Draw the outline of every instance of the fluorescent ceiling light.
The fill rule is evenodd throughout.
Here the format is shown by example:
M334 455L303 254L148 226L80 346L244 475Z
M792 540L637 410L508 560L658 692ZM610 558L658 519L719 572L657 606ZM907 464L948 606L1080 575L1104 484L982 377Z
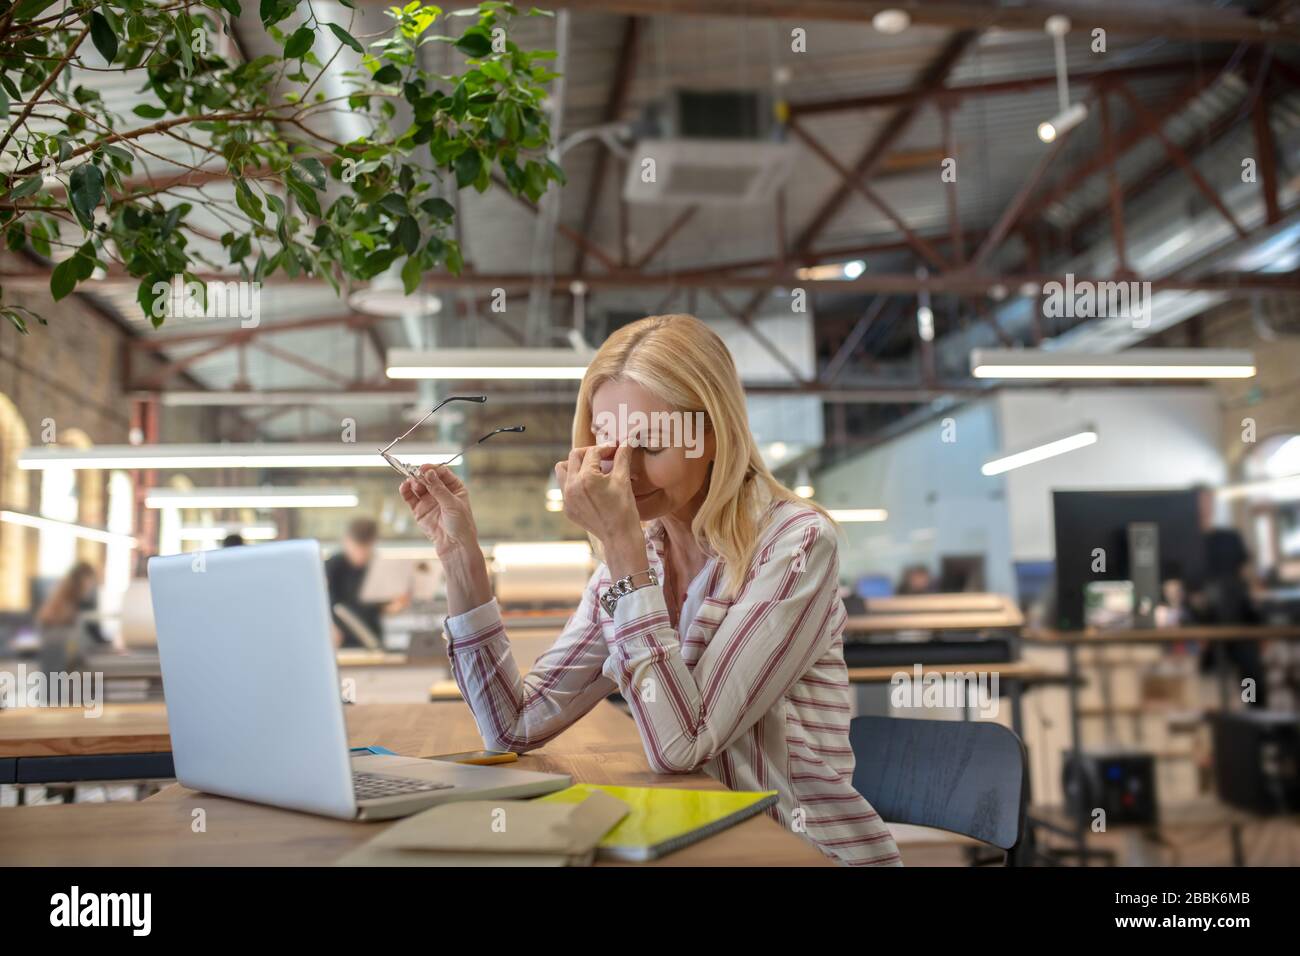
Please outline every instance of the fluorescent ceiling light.
M125 469L169 469L322 468L389 467L374 448L327 443L214 443L202 445L155 445L95 446L90 448L36 447L21 453L18 464L23 470L41 470L63 468L90 470ZM460 449L442 448L435 451L403 453L403 460L415 465L440 464L454 457Z
M155 393L161 404L167 407L227 407L305 405L382 405L386 406L408 404L419 398L414 392L377 390L369 391L282 390L272 391L239 390L217 391L201 391L177 390Z
M97 528L25 513L8 510L0 510L0 521L40 530L69 532L77 537L106 544L123 544L133 548L137 545L136 539L132 535L112 532Z
M484 379L529 380L580 380L586 372L588 356L573 349L555 348L492 348L488 349L448 348L429 351L406 349L392 349L388 351L387 376L393 379L474 380Z
M1029 449L986 462L981 468L981 473L986 476L993 476L1097 443L1099 437L1095 429L1090 426L1083 430L1069 436L1042 444Z
M1262 497L1267 496L1283 498L1300 497L1300 473L1276 477L1260 479L1232 484L1221 487L1216 492L1219 496L1231 499L1247 497Z
M1100 354L1033 349L1005 350L973 349L970 357L972 373L975 378L1034 379L1237 379L1253 377L1256 373L1253 354L1246 350L1204 349L1133 349L1118 353Z
M881 522L886 521L889 513L884 509L829 509L830 516L836 521L842 523Z
M278 530L273 526L244 526L232 531L226 527L206 526L181 527L178 534L181 541L221 541L231 533L238 533L245 541L264 540L274 540L278 535Z
M360 502L355 490L334 488L277 488L268 486L237 488L154 489L148 493L145 500L146 507L153 509L174 508L194 509L249 508L304 508L355 507Z

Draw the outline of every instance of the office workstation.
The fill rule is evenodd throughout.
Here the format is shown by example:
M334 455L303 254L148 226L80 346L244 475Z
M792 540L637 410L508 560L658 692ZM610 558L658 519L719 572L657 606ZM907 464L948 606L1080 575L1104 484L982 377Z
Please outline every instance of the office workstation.
M1300 862L1300 8L1286 2L885 3L575 2L391 7L346 1L33 3L0 9L0 867L66 894L121 866L179 889L210 875L215 899L246 886L335 899L364 884L378 910L436 869L553 892L536 867L656 883L662 868L811 868L800 878L891 901L914 878L967 907L996 900L971 869L1002 866L1026 905L1100 880L1088 921L1143 915L1124 895L1166 867L1213 868L1224 892Z

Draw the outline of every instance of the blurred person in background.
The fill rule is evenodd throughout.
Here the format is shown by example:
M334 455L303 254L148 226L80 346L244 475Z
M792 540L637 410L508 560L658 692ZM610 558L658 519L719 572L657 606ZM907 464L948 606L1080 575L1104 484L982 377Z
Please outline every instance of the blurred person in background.
M334 625L335 646L354 647L374 646L356 628L358 622L377 641L382 640L382 615L399 613L409 605L410 596L403 596L386 603L362 602L360 595L375 552L378 535L378 524L373 518L359 517L350 522L345 531L341 550L325 561L325 571Z
M1260 618L1251 596L1250 556L1241 534L1234 528L1216 526L1215 493L1207 485L1196 485L1204 547L1204 570L1200 581L1188 582L1188 604L1197 623L1212 625L1257 625ZM1256 707L1267 707L1267 683L1259 641L1231 640L1207 644L1202 653L1202 668L1208 670L1230 663L1241 679L1254 679Z
M36 621L40 635L42 669L48 673L67 670L79 661L88 648L107 643L96 623L81 621L82 613L96 610L96 593L99 582L97 570L88 562L81 561L74 564L54 588L37 612Z
M914 564L905 568L900 577L896 591L897 595L914 595L935 593L936 588L933 576L929 568L922 564Z

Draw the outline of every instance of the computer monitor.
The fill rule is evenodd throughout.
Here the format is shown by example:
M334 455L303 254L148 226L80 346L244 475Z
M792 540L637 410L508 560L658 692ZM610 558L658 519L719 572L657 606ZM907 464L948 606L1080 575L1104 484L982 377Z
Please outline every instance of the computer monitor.
M1013 563L1016 585L1016 595L1021 610L1027 610L1035 603L1044 598L1054 582L1055 574L1055 566L1053 561L1018 561Z
M1155 525L1158 535L1159 573L1161 582L1176 579L1195 584L1203 578L1204 542L1200 524L1197 492L1193 490L1157 491L1053 491L1057 604L1057 625L1062 629L1081 629L1084 625L1084 590L1089 582L1106 580L1133 580L1129 564L1129 525ZM1104 549L1104 571L1096 558L1096 549Z
M893 595L894 590L892 581L888 576L881 574L870 574L858 577L854 586L854 595L859 598L865 599L889 597Z

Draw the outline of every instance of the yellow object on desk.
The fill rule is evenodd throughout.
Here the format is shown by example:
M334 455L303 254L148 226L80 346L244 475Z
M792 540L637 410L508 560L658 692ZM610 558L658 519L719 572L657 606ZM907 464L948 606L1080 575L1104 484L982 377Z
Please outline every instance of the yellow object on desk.
M477 750L479 751L467 751L442 755L436 755L428 759L472 765L493 765L518 761L518 754L506 751Z
M776 803L777 791L754 792L676 789L583 784L576 785L538 798L536 802L557 802L580 803L594 791L601 791L628 805L630 812L598 843L597 858L638 862L653 860L704 839L760 812Z

